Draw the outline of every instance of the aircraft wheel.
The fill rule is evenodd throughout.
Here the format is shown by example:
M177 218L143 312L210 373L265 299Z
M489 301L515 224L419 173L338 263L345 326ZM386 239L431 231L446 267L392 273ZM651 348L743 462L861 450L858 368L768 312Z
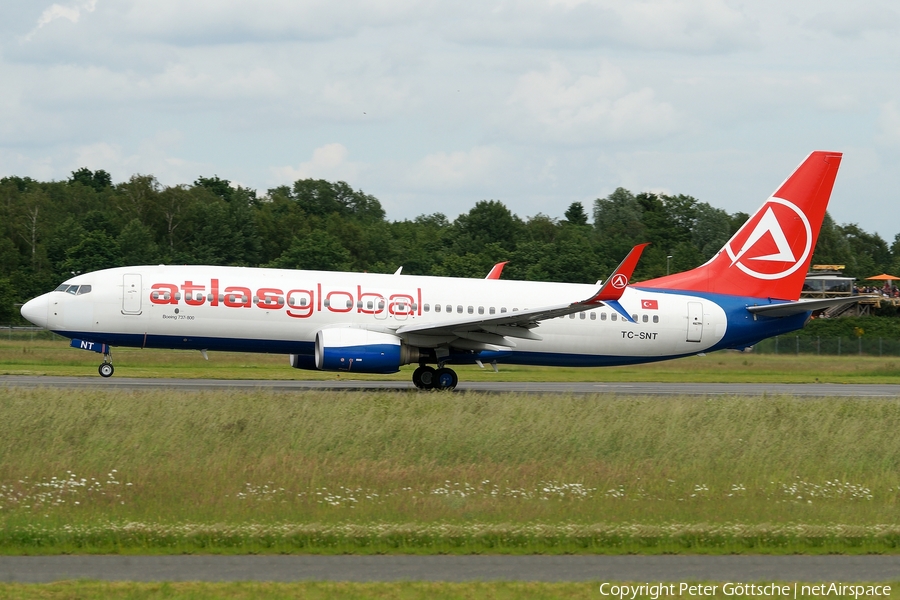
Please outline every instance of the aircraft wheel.
M105 378L111 377L114 372L114 366L110 363L104 363L99 366L98 371L101 376Z
M458 383L458 376L452 369L446 368L439 368L435 374L435 389L444 390L451 390L455 388Z
M436 373L435 369L429 366L423 365L415 370L412 377L415 386L420 389L434 389L436 380L435 373Z

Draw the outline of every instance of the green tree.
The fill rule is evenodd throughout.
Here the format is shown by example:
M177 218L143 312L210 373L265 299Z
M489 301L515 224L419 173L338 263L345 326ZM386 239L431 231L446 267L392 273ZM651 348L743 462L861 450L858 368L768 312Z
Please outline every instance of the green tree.
M0 324L11 324L15 320L17 321L18 312L14 304L16 300L15 290L9 279L5 277L0 277Z
M599 198L595 200L594 209L594 226L601 245L609 255L623 257L637 244L647 241L647 235L646 228L642 221L642 207L633 194L627 190L619 187L605 199Z
M122 230L117 239L121 258L119 266L131 266L153 264L158 262L160 257L159 249L153 237L153 233L150 228L141 224L136 217L130 221Z
M112 183L110 174L104 170L98 170L93 172L85 166L73 172L68 180L68 184L79 184L93 189L98 193L108 188L112 187Z
M114 197L114 203L125 223L136 217L144 225L150 225L158 212L159 198L162 188L155 176L135 174L126 182L121 183L116 186L116 193Z
M581 202L573 202L569 207L564 214L567 223L574 225L586 225L588 222L588 216Z
M856 272L856 261L849 242L840 227L835 223L830 214L826 212L819 234L811 264L842 264L846 266L848 272Z
M698 203L696 207L696 220L692 232L691 240L698 252L698 260L704 262L716 254L732 236L730 216L725 211L713 207L706 203Z
M452 250L457 254L473 253L477 254L481 252L487 244L496 244L503 249L511 251L515 249L517 240L523 229L522 221L516 216L501 202L493 200L479 201L469 212L458 217L451 228L450 237L452 241Z
M855 270L848 270L847 274L861 279L885 272L891 266L891 253L885 241L877 234L870 234L862 230L858 225L852 223L841 226L841 232L848 243L853 254L856 258Z
M63 262L62 267L65 272L77 274L120 266L122 259L118 242L102 231L92 231L84 234L78 244L66 250L66 258Z
M325 231L313 231L303 237L294 237L290 246L280 257L265 266L275 268L336 271L347 270L351 263L351 255L341 244L339 240Z
M216 174L211 178L199 177L194 183L194 187L201 187L229 203L234 195L234 188L232 188L230 181L221 179Z
M342 181L332 183L325 180L304 179L295 182L292 189L293 197L303 211L311 215L326 217L334 212L342 216L366 222L382 221L386 215L380 203L375 197L359 191L355 191L346 183Z

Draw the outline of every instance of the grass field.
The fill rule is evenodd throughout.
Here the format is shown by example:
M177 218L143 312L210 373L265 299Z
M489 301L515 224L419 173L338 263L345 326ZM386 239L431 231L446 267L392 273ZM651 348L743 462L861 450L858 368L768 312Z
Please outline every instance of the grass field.
M130 583L63 582L43 585L0 584L0 590L8 600L105 599L148 599L184 600L201 598L250 599L256 600L305 598L313 600L330 599L386 598L404 600L432 599L499 600L522 598L541 600L560 599L574 600L603 597L599 592L600 582L570 583L526 583L504 582L478 583L322 583L315 582L295 583ZM751 596L723 594L722 584L717 584L716 593L705 598L743 598ZM878 596L882 598L900 598L900 585L893 583L889 596ZM635 599L654 598L648 595L635 595Z
M900 400L689 398L654 399L607 396L546 396L400 393L140 392L0 388L0 551L7 553L121 552L896 552L900 546L900 435Z
M595 368L550 368L501 365L499 374L488 368L483 370L475 366L455 366L462 381L609 381L811 383L900 383L900 358L895 357L787 355L759 354L721 351L707 355L636 366ZM296 370L289 367L287 356L277 355L212 352L208 362L197 352L115 348L113 354L117 377L156 377L246 379L348 379L348 374ZM0 375L52 375L97 377L97 367L102 360L99 354L70 348L67 341L54 335L54 339L31 339L29 335L18 334L18 338L0 339ZM407 366L398 374L385 376L354 374L351 379L391 379L410 380L413 367Z

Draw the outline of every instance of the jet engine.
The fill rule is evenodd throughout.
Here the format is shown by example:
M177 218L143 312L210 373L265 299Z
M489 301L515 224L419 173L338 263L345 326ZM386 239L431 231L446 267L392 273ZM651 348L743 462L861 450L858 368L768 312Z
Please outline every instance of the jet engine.
M385 374L397 372L401 365L419 361L420 354L417 348L409 347L397 335L354 328L328 328L317 331L315 345L315 365L318 370Z

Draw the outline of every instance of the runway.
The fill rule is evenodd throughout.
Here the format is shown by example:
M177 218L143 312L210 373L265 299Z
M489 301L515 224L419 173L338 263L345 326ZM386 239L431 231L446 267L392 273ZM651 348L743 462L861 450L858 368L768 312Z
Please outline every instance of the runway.
M566 382L460 382L456 392L551 394L592 394L601 393L647 396L776 396L872 398L900 398L900 384L839 384L709 383ZM14 376L0 376L0 386L33 388L38 387L142 390L143 389L212 390L257 389L284 392L313 390L328 391L416 391L411 382L392 380L345 380L335 381L187 379L141 378L114 377L107 379L98 377Z
M370 582L399 581L536 581L551 582L574 581L605 581L670 582L693 581L768 582L777 581L826 582L861 582L894 581L900 579L900 556L475 556L192 556L58 556L0 557L0 582L40 583L74 579L145 581L267 581L284 582L305 580Z

